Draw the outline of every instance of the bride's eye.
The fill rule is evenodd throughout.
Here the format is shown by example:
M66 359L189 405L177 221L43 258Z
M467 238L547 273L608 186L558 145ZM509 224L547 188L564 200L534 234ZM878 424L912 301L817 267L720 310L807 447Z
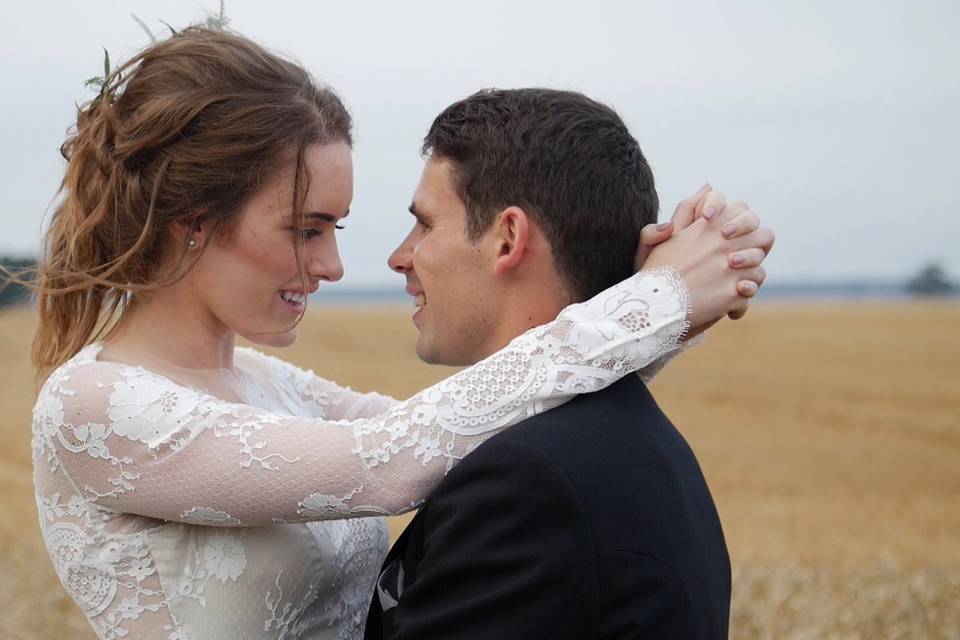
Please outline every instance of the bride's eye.
M306 228L301 231L300 234L301 239L305 242L307 242L318 236L322 235L323 232L317 229Z

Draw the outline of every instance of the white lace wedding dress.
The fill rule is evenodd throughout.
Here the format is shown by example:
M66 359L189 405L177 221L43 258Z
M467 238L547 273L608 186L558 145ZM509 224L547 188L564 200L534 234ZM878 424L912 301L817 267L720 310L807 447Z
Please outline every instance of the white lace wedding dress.
M687 293L675 271L660 270L641 273L586 302L566 308L554 322L527 332L490 357L401 403L375 393L359 394L253 350L237 349L235 367L245 404L227 402L140 367L98 359L100 344L88 346L49 376L38 397L33 416L33 454L36 497L43 538L63 586L81 608L100 638L227 640L262 638L360 638L376 575L388 546L383 517L415 508L460 458L502 429L584 393L601 389L628 373L645 367L648 374L676 348L686 325Z

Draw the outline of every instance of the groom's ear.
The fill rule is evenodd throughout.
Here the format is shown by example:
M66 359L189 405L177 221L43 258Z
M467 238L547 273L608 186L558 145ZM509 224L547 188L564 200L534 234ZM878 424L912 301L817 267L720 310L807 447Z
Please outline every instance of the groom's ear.
M530 230L530 223L527 213L521 208L514 205L505 209L498 214L490 232L493 243L494 257L494 274L503 275L514 269L521 264L528 247Z

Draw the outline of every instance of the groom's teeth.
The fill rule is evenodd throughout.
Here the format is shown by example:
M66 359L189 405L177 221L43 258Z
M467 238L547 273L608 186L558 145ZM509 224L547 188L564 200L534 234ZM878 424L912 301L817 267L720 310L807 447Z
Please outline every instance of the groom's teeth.
M425 294L416 294L414 301L415 306L419 308L423 307L426 303Z

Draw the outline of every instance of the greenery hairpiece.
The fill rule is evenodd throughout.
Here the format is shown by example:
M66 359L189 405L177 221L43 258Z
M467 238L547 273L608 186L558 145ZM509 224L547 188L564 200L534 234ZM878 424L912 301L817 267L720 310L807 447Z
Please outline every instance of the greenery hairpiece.
M224 0L220 0L219 12L215 15L209 14L205 22L207 28L216 31L223 31L229 28L230 20L226 14L225 9L225 4Z
M84 87L96 87L101 91L103 90L106 80L110 76L111 66L110 59L108 51L104 47L104 71L103 76L97 76L87 79L84 83Z
M219 11L215 14L208 14L204 23L207 29L215 31L224 31L229 28L230 20L225 11L225 0L220 0ZM97 89L101 94L111 73L111 63L108 51L104 47L104 70L102 76L94 76L84 81L84 87ZM158 38L142 19L135 14L131 13L132 17L153 44L157 43ZM171 31L171 36L176 36L178 32L173 27L163 20L158 20Z

